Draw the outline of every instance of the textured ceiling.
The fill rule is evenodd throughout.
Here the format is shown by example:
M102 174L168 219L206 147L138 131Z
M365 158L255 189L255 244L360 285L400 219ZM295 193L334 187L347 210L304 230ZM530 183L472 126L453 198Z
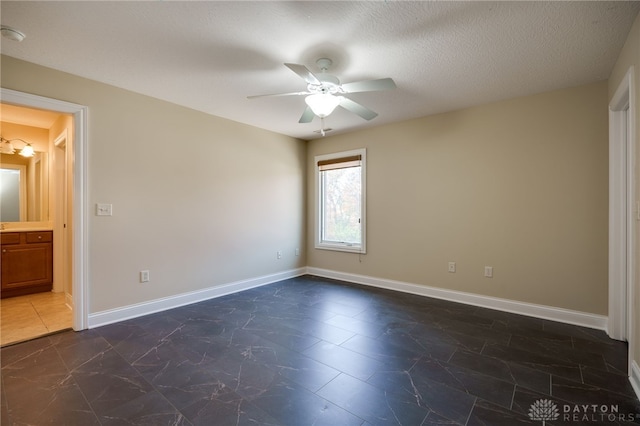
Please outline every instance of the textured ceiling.
M304 80L282 65L286 62L302 64L316 72L315 60L326 56L335 62L330 72L345 82L392 77L398 86L397 90L354 94L349 96L380 114L370 122L339 108L325 122L337 133L468 107L488 102L604 80L608 78L640 6L640 2L375 2L190 2L123 2L107 1L65 2L7 1L0 2L1 23L20 30L28 36L22 43L2 40L1 53L230 119L303 139L318 138L319 119L305 125L297 122L305 106L303 97L287 97L247 99L248 95L305 90Z

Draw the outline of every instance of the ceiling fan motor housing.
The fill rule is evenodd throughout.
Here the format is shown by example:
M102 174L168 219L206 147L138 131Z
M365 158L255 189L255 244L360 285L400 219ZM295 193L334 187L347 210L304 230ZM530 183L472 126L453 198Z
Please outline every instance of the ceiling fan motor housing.
M307 88L309 92L321 94L335 94L341 92L340 87L340 82L338 78L332 75L324 73L319 74L315 77L322 83L320 85L312 83L308 84Z

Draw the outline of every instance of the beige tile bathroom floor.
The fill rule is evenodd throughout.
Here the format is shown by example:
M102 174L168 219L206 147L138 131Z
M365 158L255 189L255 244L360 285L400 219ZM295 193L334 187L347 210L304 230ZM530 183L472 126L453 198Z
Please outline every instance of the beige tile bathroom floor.
M67 329L72 327L72 310L65 304L65 293L44 292L35 294L9 298L0 300L0 346L31 339L54 332Z

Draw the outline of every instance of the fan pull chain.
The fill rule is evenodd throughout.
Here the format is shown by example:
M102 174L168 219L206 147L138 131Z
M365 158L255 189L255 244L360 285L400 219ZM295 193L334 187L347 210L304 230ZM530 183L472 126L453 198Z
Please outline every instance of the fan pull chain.
M324 121L324 117L320 117L321 125L321 127L320 132L323 137L325 136Z

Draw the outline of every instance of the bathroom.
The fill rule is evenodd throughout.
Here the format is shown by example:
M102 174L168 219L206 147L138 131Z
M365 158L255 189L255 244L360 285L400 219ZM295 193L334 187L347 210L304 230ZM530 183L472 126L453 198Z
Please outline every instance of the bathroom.
M70 328L72 324L73 286L71 270L72 248L71 212L73 189L70 178L73 143L73 117L67 114L0 103L1 110L0 135L3 139L0 143L0 233L2 257L2 281L0 305L1 319L0 345L4 346Z

